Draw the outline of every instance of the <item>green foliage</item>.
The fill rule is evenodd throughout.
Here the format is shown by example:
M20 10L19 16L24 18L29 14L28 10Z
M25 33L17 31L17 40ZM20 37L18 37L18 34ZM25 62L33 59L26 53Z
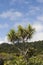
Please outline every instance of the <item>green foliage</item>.
M10 31L8 34L8 40L13 43L18 42L19 44L19 40L21 42L22 41L24 45L23 44L23 49L19 49L21 48L16 46L22 55L26 56L28 49L27 47L25 50L25 41L26 41L31 38L34 32L34 28L31 28L33 27L29 24L28 28L24 29L26 28L24 28L20 25L18 26L18 30L16 31L12 29ZM32 53L32 52L31 51L31 53ZM30 55L31 57L31 54Z
M33 57L29 59L29 64L32 65L43 65L43 61L42 58L37 56L38 57Z
M35 31L34 27L33 29L32 26L29 24L26 30L27 34L27 39L31 39Z
M8 40L14 43L15 39L16 39L15 30L13 29L11 29L7 36L8 36Z
M24 44L22 43L16 44L14 45L6 43L2 43L4 44L0 44L0 54L1 52L10 53L19 53L18 47L22 50L23 50ZM43 54L43 41L39 41L35 42L25 43L25 51L28 47L28 50L32 51L31 50L34 52L34 55L41 54L39 53Z
M24 39L25 39L27 34L25 30L25 28L24 28L20 25L19 24L18 29L19 36L23 42L25 42Z
M33 29L32 26L29 24L27 28L24 28L24 27L20 25L18 26L18 30L17 31L13 29L10 30L7 36L9 38L7 39L14 43L16 41L20 41L25 42L25 39L27 42L27 39L31 39L33 34L35 31L34 27Z
M15 46L11 44L7 44L7 43L0 44L0 57L4 59L4 65L43 65L43 41L39 41L35 42L25 43L26 45L25 49L29 48L28 49L26 56L20 54L20 53L16 46L19 46L22 50L23 45L24 47L23 43L15 44Z
M3 55L4 55L5 60L4 61L4 65L43 65L43 57L42 59L43 55L32 56L31 58L28 58L28 63L25 58L23 58L25 57L20 55L19 57L12 53L13 54L0 53ZM41 56L42 56L42 57L41 58ZM12 57L12 58L11 59L11 57Z

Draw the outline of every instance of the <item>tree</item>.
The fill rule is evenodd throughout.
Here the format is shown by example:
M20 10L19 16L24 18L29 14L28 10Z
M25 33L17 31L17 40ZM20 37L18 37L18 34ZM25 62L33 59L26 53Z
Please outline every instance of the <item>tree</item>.
M13 43L14 43L16 39L15 30L13 29L11 29L9 33L7 35L9 41Z
M26 33L26 42L29 38L29 41L32 37L35 31L35 29L29 24L27 28L25 29ZM25 56L29 50L29 48L27 48L25 52Z
M25 31L26 31L27 34L26 39L27 41L29 38L29 41L32 37L35 31L35 29L29 24Z
M16 35L16 40L19 45L19 43L20 39L21 41L19 33L17 30Z
M18 42L22 40L24 45L23 47L24 47L23 49L17 47L20 52L24 55L25 58L26 56L26 55L29 49L27 48L25 48L25 46L25 38L27 42L28 38L30 40L32 37L35 31L34 27L33 29L32 26L29 24L27 28L23 28L20 24L18 27L18 29L16 33L15 30L11 29L9 33L8 34L8 39L12 42L14 43L15 41L19 41Z
M25 28L23 28L20 24L18 27L18 31L20 39L24 42L23 43L25 42L26 33Z
M8 40L14 44L16 48L20 51L21 54L22 50L20 48L16 47L16 45L14 43L14 42L19 40L20 38L17 32L16 33L14 29L11 29L7 35Z

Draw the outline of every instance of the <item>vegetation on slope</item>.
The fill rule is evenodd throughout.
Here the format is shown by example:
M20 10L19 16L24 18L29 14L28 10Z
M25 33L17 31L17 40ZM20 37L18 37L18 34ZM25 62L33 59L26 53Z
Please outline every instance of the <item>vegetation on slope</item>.
M18 27L18 30L16 31L13 29L10 30L7 36L8 36L8 40L13 43L11 44L6 43L0 44L0 58L3 58L4 62L4 65L43 65L43 41L31 42L27 42L28 38L30 40L32 37L35 31L34 27L33 29L32 27L29 23L29 26L27 28L23 28L20 24ZM21 42L22 40L22 44ZM15 42L16 42L16 43L15 44Z

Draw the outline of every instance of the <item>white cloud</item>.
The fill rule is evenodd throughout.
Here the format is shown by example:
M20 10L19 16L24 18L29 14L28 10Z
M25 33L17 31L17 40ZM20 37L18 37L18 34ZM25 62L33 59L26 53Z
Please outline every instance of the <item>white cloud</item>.
M37 20L42 21L43 21L43 16L39 16L38 15Z
M4 24L0 24L0 29L3 28L8 28L10 26L6 23Z
M17 0L10 0L14 2Z
M12 5L17 1L15 0L11 0L10 3L10 5Z
M31 2L24 0L11 0L10 2L10 6L11 6L17 3L21 5L22 4L30 4Z
M30 4L32 2L26 1L25 0L24 4Z
M34 25L33 23L33 26L36 30L36 32L41 32L43 29L43 25L39 23L35 23Z
M9 18L10 20L14 20L22 16L23 14L21 12L10 10L11 11L7 11L0 14L0 17L3 18Z
M29 12L26 13L26 15L33 15L37 13L39 10L40 12L40 8L35 6L30 6L29 8Z
M35 6L30 6L30 9L33 10L40 10L40 8Z
M0 44L4 42L3 38L1 36L0 39Z
M42 3L43 3L43 0L36 0L37 2Z
M26 0L11 0L10 3L10 5L14 5L17 1L18 4L23 4L24 2L26 5L27 1L26 4L25 1Z
M33 41L43 40L43 25L39 23L34 23L33 26L34 27L36 31L32 39L30 40Z
M5 36L4 41L5 42L11 44L10 40L9 42L7 36Z
M12 43L8 41L7 36L5 36L4 39L1 37L0 38L0 44L5 43L9 43L10 44Z
M36 41L43 40L43 32L38 32L40 33L36 33L31 40L32 41Z

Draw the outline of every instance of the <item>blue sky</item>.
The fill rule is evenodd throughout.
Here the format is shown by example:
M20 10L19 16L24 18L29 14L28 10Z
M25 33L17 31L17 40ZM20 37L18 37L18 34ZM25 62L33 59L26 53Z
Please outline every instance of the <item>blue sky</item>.
M36 32L31 41L34 41L43 40L43 0L0 0L0 42L7 41L6 37L7 38L6 36L10 29L12 28L17 29L17 26L20 25L24 26L25 27L29 24L31 24L36 30Z

